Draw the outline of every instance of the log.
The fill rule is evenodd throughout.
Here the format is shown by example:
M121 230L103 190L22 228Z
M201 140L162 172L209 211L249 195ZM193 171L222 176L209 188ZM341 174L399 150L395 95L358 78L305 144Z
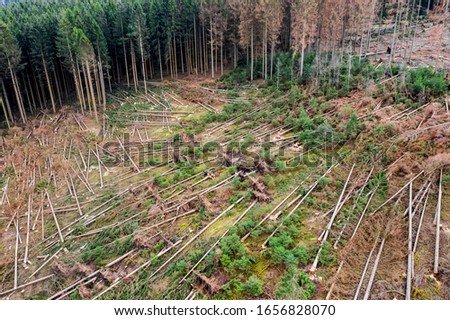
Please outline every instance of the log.
M321 178L318 179L318 180L311 185L308 191L294 207L286 216L275 229L271 234L269 237L267 237L262 246L264 249L269 241L271 237L273 237L283 224L299 207L307 198L312 192L318 184L318 183Z
M24 263L25 267L26 265L29 261L28 260L29 244L30 234L30 224L31 212L32 202L32 198L31 193L28 198L28 204L27 219L27 223L26 242L24 258Z
M76 190L72 177L69 174L69 179L71 184L72 192L76 202L77 208L81 217L83 214L79 201Z
M350 238L350 240L353 239L356 234L363 219L365 214L366 213L373 198L374 197L379 186L378 184L370 193L371 193L369 198L363 210L356 226Z
M333 224L336 217L340 210L340 204L347 188L350 178L356 165L354 163L348 175L347 179L345 183L342 191L339 198L332 216L327 226L326 225L326 230L321 243L320 247L310 270L314 272L317 268L317 264L318 266L319 259L323 246L327 240L329 233L330 230Z
M424 216L426 209L427 203L429 196L429 192L427 192L427 196L426 196L424 204L422 210L420 218L419 223L415 240L413 248L413 252L415 253L417 248L418 241L420 236L420 233L423 222Z
M16 287L16 288L11 289L1 292L0 291L0 296L2 296L7 295L16 291L17 290L22 289L26 287L34 284L48 279L53 277L54 275L55 274L51 274L46 276L35 280L21 285Z
M62 248L61 248L57 250L51 257L44 261L44 263L33 272L34 273L30 275L29 278L31 278L37 274L43 268L54 258L55 258L60 251L64 249Z
M409 201L408 228L408 261L406 291L405 296L405 300L410 300L411 298L411 287L412 271L413 261L412 240L412 216L413 212L412 207L413 191L412 186L412 182L410 183L409 192Z
M423 170L413 178L406 184L402 187L392 196L382 204L370 214L370 216L374 215L377 212L382 208L388 203L393 200L396 196L405 190L409 185L411 183L424 173L424 170Z
M440 235L440 220L441 216L442 194L442 184L443 168L441 168L439 182L438 199L437 203L436 216L436 232L435 251L434 264L434 268L433 270L434 274L438 274L439 270L439 257Z
M380 239L377 237L374 243L374 245L369 254L367 259L359 282L354 296L353 300L357 300L364 281L368 268L369 267L371 258L376 247L378 243L378 239Z
M18 286L18 257L19 239L19 229L18 225L19 225L18 221L16 225L15 223L16 229L16 237L15 250L15 254L14 273L14 288L15 290Z
M219 243L229 232L229 229L223 233L219 238L207 251L197 262L188 272L179 282L179 284L180 284L185 281L188 277L197 267L208 255ZM231 226L235 226L238 222L242 220L242 219L254 206L257 202L256 199L236 220Z
M53 217L58 231L58 235L59 235L61 243L64 243L64 239L56 216L51 200L47 190L46 189L46 193Z
M123 277L117 278L114 283L95 296L92 300L96 300L106 293L108 292L118 285L124 280L132 276L139 271L145 268L149 265L156 259L163 255L167 252L181 243L183 239L181 237L176 243L169 247L164 249L161 251L154 257L140 266L129 273Z
M231 210L245 198L245 196L242 196L241 198L237 200L234 204L231 205L215 218L209 223L199 232L194 236L185 244L173 255L167 260L158 268L150 275L149 279L153 278L154 276L166 266L176 257L188 246L200 236L212 225L216 222L224 215Z
M124 147L120 139L117 136L117 141L118 141L123 151L133 165L139 174L141 171L139 167L138 167Z
M330 300L332 294L336 283L336 281L334 281L330 287L330 289L327 294L326 299L326 300ZM336 278L339 274L342 268L345 261L346 260L342 260L339 266L335 275Z
M385 242L385 238L383 238L378 252L376 258L372 271L371 275L369 279L368 286L365 293L364 298L364 300L368 300L370 293L376 274L376 273L380 259L383 249Z

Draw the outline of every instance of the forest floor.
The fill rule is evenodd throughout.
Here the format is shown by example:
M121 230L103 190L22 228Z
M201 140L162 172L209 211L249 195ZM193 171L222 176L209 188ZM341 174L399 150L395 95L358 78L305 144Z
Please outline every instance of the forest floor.
M218 89L215 83L197 82L190 78L153 86L147 94L119 90L111 97L102 125L96 125L91 118L70 107L58 114L41 114L25 127L6 130L2 137L2 214L0 220L2 240L0 244L1 266L0 294L6 299L174 298L249 298L251 294L242 290L232 281L251 282L250 274L265 283L260 298L278 298L279 284L286 282L287 268L271 248L270 235L284 234L290 250L304 248L308 257L295 271L299 275L307 273L317 289L310 298L324 299L333 287L329 298L353 299L368 257L370 256L366 277L363 278L359 298L368 286L369 273L375 270L370 299L404 299L408 261L408 220L402 216L408 207L408 187L379 210L376 209L413 179L413 239L417 247L414 255L413 299L447 299L450 293L449 234L450 212L449 164L450 115L443 100L431 101L421 109L410 110L403 104L393 104L389 96L367 95L367 91L355 91L348 97L322 100L322 111L334 128L341 130L353 110L366 128L359 135L331 153L335 160L321 161L330 155L307 153L308 161L292 161L305 156L290 127L277 121L276 111L269 107L262 85L251 85L230 91ZM215 243L234 225L247 253L253 262L247 267L244 278L224 266L223 249ZM444 166L441 204L439 274L433 274L436 224L433 222L438 201L440 167ZM278 160L288 164L284 169L269 159L251 156L241 150L228 154L226 146L249 143L250 155L260 154L264 145L270 142ZM311 267L326 230L330 231L317 267ZM286 298L303 298L302 284ZM226 151L217 153L206 142L217 142ZM373 269L382 238L384 243L377 268ZM318 107L304 99L307 111ZM249 109L233 110L233 105L245 105ZM336 218L329 229L326 227L335 212ZM283 96L276 99L285 104L288 98ZM384 196L375 189L382 184ZM385 187L380 174L386 173ZM420 222L423 219L419 236L416 237Z
M406 24L398 28L397 33L403 35L394 44L393 40L394 36L393 18L386 20L384 25L373 31L372 37L376 37L380 34L379 40L372 40L367 51L371 56L385 63L389 62L388 48L395 48L395 52L392 63L402 63L411 67L425 66L429 66L439 70L443 70L450 74L450 27L450 18L445 21L442 15L431 15L429 19L421 20L414 22L409 26Z

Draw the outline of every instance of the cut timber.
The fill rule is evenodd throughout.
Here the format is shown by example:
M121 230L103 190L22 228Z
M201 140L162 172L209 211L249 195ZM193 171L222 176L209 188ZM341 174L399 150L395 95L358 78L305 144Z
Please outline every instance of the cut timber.
M297 186L294 190L279 203L274 209L261 220L260 221L256 226L243 237L242 237L241 241L243 242L250 236L251 232L257 228L261 225L278 209L296 192L299 188L301 186Z
M327 171L324 175L311 185L308 191L294 207L279 224L275 229L270 236L266 238L265 242L264 242L262 246L264 249L271 238L272 238L284 223L300 206L309 196L316 187L318 184L321 178L325 176L329 171Z
M14 273L14 288L15 290L18 286L18 256L19 238L19 231L18 222L15 224L16 228L16 237L15 250L15 254Z
M48 199L49 205L51 209L52 214L55 222L56 227L57 227L59 237L61 242L64 243L64 239L56 216L51 200L47 190L46 189L46 194Z
M409 185L411 183L424 173L424 170L423 170L413 178L406 184L402 187L392 196L382 204L370 214L370 216L374 215L377 212L382 208L388 203L391 201L398 195L406 189Z
M356 165L354 163L348 175L347 179L345 183L342 191L339 198L332 216L327 226L326 225L326 230L324 235L322 239L322 241L316 256L310 271L315 272L316 269L318 264L320 255L324 245L327 240L329 233L330 230L336 217L339 212L341 202L346 190L351 176Z
M169 247L164 249L158 253L158 254L148 261L141 265L137 268L130 272L126 275L124 277L118 278L107 288L95 296L92 300L96 300L106 293L108 292L118 285L125 279L129 278L135 274L139 271L145 268L149 265L155 260L160 257L173 248L177 246L182 242L183 238L181 238L175 243Z
M411 285L412 273L413 261L412 240L412 216L413 212L412 207L413 197L412 182L410 183L409 192L409 201L408 228L408 260L407 279L406 288L405 299L410 301L411 297Z
M378 184L371 192L370 190L370 196L363 210L356 226L350 238L350 240L353 239L356 234L363 219L365 214L366 213L373 198L376 193L377 190L379 186Z
M25 267L28 262L29 245L30 233L30 224L31 212L32 202L32 198L31 193L28 198L28 202L27 219L27 223L26 242L24 258L24 266L25 264Z
M132 158L126 150L123 145L119 138L117 136L117 141L118 141L123 151L133 165L139 174L141 171L140 169L133 160Z
M439 270L439 256L440 234L440 219L441 215L442 195L442 184L443 168L441 168L440 175L439 184L438 197L436 213L436 237L435 248L434 267L434 271L433 269L434 274L438 274Z
M374 245L370 252L365 264L362 274L359 281L357 289L354 296L354 300L357 300L364 281L366 274L370 264L370 261L378 243L378 236L376 240L375 239Z
M16 287L16 288L0 292L0 296L2 296L15 292L15 291L26 287L34 284L48 279L53 277L54 275L55 274L51 274L46 276L35 280L21 285Z
M427 204L429 196L429 192L428 192L423 206L420 218L419 223L415 240L413 248L413 252L415 253L417 248L418 241L420 236L420 233L423 222L424 216L426 209Z
M194 236L185 244L173 255L156 270L150 275L149 279L153 278L154 276L166 266L176 257L188 246L200 236L212 225L216 222L224 215L231 210L246 197L244 196L243 196L233 204L231 205L215 218L199 232Z
M336 282L335 280L330 287L330 288L327 294L326 299L326 300L330 300L331 296L335 286ZM342 268L345 261L346 260L342 260L339 266L335 275L336 278L339 274Z
M383 238L378 252L376 258L373 268L368 284L364 297L364 300L368 300L372 286L374 281L378 266L379 262L383 249L385 242L385 238Z
M85 277L76 281L69 286L63 289L52 296L47 299L49 300L53 300L59 298L67 292L72 289L91 279L101 272L104 269L100 269L91 273ZM104 268L108 268L119 262L127 257L134 252L135 252L136 249L131 250L131 251L126 253L117 259L107 264Z
M49 258L39 267L33 272L33 274L28 277L31 278L39 272L43 268L54 258L55 258L60 251L64 249L62 248L60 248Z
M180 284L185 281L188 277L197 267L207 256L219 243L229 232L229 229L222 234L222 235L208 250L199 260L188 272L179 282ZM236 220L231 226L235 226L238 222L242 220L242 219L254 206L257 202L256 199Z
M76 202L77 208L81 217L83 214L79 201L76 190L72 177L69 174L70 185L71 183L72 192Z

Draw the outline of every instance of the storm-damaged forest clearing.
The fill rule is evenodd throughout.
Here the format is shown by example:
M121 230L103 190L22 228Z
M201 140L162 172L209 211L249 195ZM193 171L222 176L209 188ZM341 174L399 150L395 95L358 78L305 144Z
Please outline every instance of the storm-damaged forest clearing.
M448 299L450 295L450 80L450 37L448 1L258 1L76 1L64 0L55 5L31 1L0 6L0 56L3 110L0 157L0 299ZM24 12L48 14L38 21L24 19Z

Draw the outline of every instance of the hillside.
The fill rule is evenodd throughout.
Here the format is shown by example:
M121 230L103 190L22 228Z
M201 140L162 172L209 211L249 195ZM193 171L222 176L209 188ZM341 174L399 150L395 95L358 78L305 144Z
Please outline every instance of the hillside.
M125 48L108 41L106 47L95 42L88 23L78 31L77 10L63 9L69 2L63 1L47 22L59 16L58 26L75 24L73 41L61 50L61 33L49 40L50 46L38 56L25 36L30 29L10 32L17 21L1 24L20 4L10 6L0 16L0 30L7 41L0 44L0 65L8 64L16 49L21 52L9 67L1 70L4 101L0 156L0 299L209 299L299 299L444 300L450 297L450 83L448 76L450 35L447 12L438 0L429 16L413 13L424 8L412 0L396 11L396 6L374 0L372 9L385 15L382 22L358 20L356 12L338 41L327 33L339 20L325 20L318 34L312 31L306 52L300 47L282 49L289 44L281 30L272 52L259 15L256 19L255 42L233 47L230 33L213 32L206 17L217 17L217 11L193 5L194 29L181 35L193 41L166 42L168 59L157 58L156 42L166 38L156 31L144 39L153 45L145 55L136 30L126 35L131 46ZM162 1L141 1L124 15L136 27L142 3L145 12ZM211 40L193 40L202 31L211 31ZM280 30L299 23L293 18L280 24ZM210 60L197 57L211 48ZM362 21L367 21L358 38L357 25ZM243 37L241 28L225 29ZM106 1L94 9L101 11L110 5ZM193 66L201 60L202 72L196 72ZM109 15L99 30L107 26L113 19ZM124 48L124 56L115 55Z

